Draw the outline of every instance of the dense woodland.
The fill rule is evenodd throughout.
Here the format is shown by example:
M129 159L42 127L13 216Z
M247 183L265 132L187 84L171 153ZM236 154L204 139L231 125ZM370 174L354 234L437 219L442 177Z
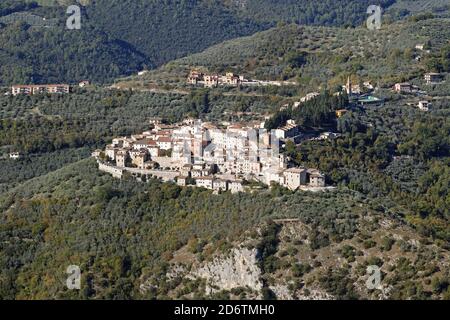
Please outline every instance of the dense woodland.
M450 197L449 193L450 179L449 173L450 149L450 124L448 120L448 113L444 116L431 116L426 121L417 119L417 115L403 110L400 114L398 108L390 106L382 109L354 113L338 120L338 128L345 136L334 141L320 144L305 143L298 150L291 146L287 147L293 159L300 163L306 163L317 166L326 172L330 182L344 185L350 188L380 199L380 206L389 207L389 203L398 207L407 208L406 218L422 233L442 240L447 244L450 238L449 219ZM374 119L366 113L378 113L375 126ZM370 118L372 126L366 126Z
M295 120L297 124L304 128L317 128L321 127L335 129L336 127L336 110L345 109L348 107L349 103L348 98L345 92L341 92L341 94L337 96L333 95L329 92L326 91L319 96L313 99L300 104L297 108L290 107L277 112L265 123L266 129L271 130L285 125L287 120L291 119Z

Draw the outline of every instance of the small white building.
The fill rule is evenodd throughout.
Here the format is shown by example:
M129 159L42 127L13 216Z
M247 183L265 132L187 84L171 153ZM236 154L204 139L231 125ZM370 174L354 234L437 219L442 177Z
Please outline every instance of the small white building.
M428 73L426 74L425 74L424 78L427 84L432 84L441 82L442 79L442 75L438 73Z
M79 83L79 87L82 88L83 88L90 85L90 82L86 80L81 81Z
M226 191L228 188L228 182L225 180L220 179L216 179L214 180L213 181L213 189L217 191Z
M15 160L20 159L21 156L19 152L13 152L9 154L10 159L14 159Z
M211 177L200 177L195 179L197 188L198 187L202 187L208 189L213 189L213 178Z
M329 139L331 140L336 138L340 136L338 133L328 132L323 132L319 137L320 140L329 140Z
M418 108L422 111L429 111L429 107L431 106L431 103L427 101L419 101Z
M188 177L184 176L181 176L177 177L177 185L182 186L186 186L187 184Z
M425 47L425 45L423 44L417 44L415 47L415 49L423 51Z
M191 177L193 178L197 178L202 177L202 170L191 170Z
M233 180L228 182L228 187L231 192L231 193L235 194L234 193L244 192L244 189L243 184L241 180Z

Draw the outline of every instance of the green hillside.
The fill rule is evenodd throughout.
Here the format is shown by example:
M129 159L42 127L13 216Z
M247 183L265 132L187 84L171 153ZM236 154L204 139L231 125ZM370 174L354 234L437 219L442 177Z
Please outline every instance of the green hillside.
M427 72L440 72L450 70L448 59L450 52L449 38L450 22L449 18L413 17L403 21L384 24L380 30L372 31L364 27L352 28L323 27L317 26L284 25L249 36L226 41L195 54L171 62L142 76L133 76L121 79L117 83L119 87L178 89L189 91L192 87L185 82L190 70L197 69L207 73L223 73L231 71L249 79L272 80L287 80L298 83L294 86L259 88L242 87L237 89L229 88L220 88L215 91L232 92L239 94L277 94L294 99L299 99L309 92L327 88L337 91L351 76L353 82L362 85L366 80L377 86L387 88L398 82L411 81L418 85L424 85L423 74ZM446 96L450 87L447 82L434 88L429 88L436 94ZM425 44L428 51L416 49L417 44Z
M146 0L120 1L98 0L89 2L83 2L82 31L69 31L64 28L66 19L65 6L73 1L54 2L44 1L7 1L0 3L0 16L6 17L13 13L24 12L49 19L58 19L59 25L53 28L42 28L0 24L2 39L0 47L0 64L2 68L0 75L0 84L7 84L19 82L72 82L84 79L88 79L98 82L110 82L119 75L128 75L144 68L151 68L191 53L198 52L225 40L247 35L273 27L279 22L334 26L351 25L361 25L367 17L366 9L370 1L323 1L319 2L307 0L297 1L288 0L278 1L273 0L236 2L232 1L206 1L198 0L178 1ZM393 4L394 0L379 1L385 8ZM46 57L51 57L57 66L52 65ZM18 44L27 42L26 46L19 49Z
M433 290L428 281L445 281L446 273L438 268L437 254L446 254L434 246L425 244L416 252L409 244L406 235L417 238L411 230L397 223L383 232L388 238L369 237L376 223L384 221L386 215L369 200L349 191L326 193L292 193L285 190L262 191L254 194L233 195L229 193L218 195L199 189L182 189L174 185L153 181L138 184L132 179L119 181L98 171L93 160L85 160L24 184L0 197L0 238L1 242L0 261L0 297L8 299L66 299L160 299L193 294L196 298L206 297L201 283L168 278L169 264L174 252L186 246L200 262L215 255L228 252L233 244L248 237L259 239L254 230L270 218L296 218L315 230L306 237L311 245L305 246L316 256L311 263L305 274L317 274L318 278L311 283L339 297L370 297L374 292L349 286L337 290L332 288L354 280L367 263L398 264L386 277L392 285L392 296L400 298L419 298L449 296L445 289ZM348 270L344 278L320 280L326 273L325 256L331 247L353 264L351 268L344 260L341 266ZM289 254L281 253L262 261L266 271L265 277L276 279L283 270L291 270ZM80 265L83 273L82 290L70 291L64 287L65 270L70 263ZM402 273L406 267L409 272L422 271L421 276L405 277ZM294 270L294 279L303 279L303 273ZM379 250L371 249L380 246L386 253L373 255ZM302 247L302 241L289 244ZM141 290L143 284L154 289Z
M22 82L74 82L85 78L97 83L66 94L8 95L9 88L0 88L0 299L248 299L259 295L265 298L315 299L317 291L333 299L450 299L450 81L450 17L446 17L447 7L439 0L420 1L432 15L419 10L419 0L383 1L388 11L381 30L367 30L363 25L367 1L184 0L101 0L85 2L82 31L68 31L63 28L65 0L25 1L1 1L0 19L16 12L59 20L58 27L33 26L21 21L0 24L0 86ZM307 139L298 144L287 140L281 148L292 165L318 169L324 174L329 190L321 192L291 191L276 184L269 188L259 185L250 192L235 194L181 186L141 176L141 181L125 174L121 180L100 171L90 152L111 142L112 138L139 133L150 128L148 118L158 116L170 124L192 116L210 122L266 120L266 128L274 128L294 118L304 134L315 138L325 131L337 132L336 139ZM239 286L209 294L206 289L206 280L188 273L216 259L227 259L235 249L256 249L261 291ZM296 85L253 88L200 88L186 84L186 76L194 67L209 72L233 71L249 78L297 81ZM359 106L345 94L335 96L350 75L355 84L370 80L377 88L373 94L385 100L382 105ZM383 292L366 288L366 269L370 264L382 267ZM82 273L82 290L68 290L65 285L67 266L80 265ZM393 93L389 86L398 81L410 81L426 92L419 95ZM444 74L443 83L426 85L422 73L436 70ZM292 103L310 91L321 91L319 96L293 109ZM428 112L417 109L417 103L424 98L432 103ZM144 67L156 68L142 76L132 75ZM347 107L348 112L338 119L335 110ZM20 152L21 159L9 159L9 152ZM99 85L114 82L115 88ZM424 43L424 50L414 48Z

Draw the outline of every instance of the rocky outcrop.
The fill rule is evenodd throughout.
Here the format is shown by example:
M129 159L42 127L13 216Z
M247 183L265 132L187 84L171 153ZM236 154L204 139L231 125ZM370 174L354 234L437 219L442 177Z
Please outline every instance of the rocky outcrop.
M262 288L262 283L260 279L261 275L261 271L258 266L257 251L256 249L239 248L232 249L228 256L217 257L212 261L205 264L191 271L190 276L197 278L203 278L207 280L207 284L206 293L209 294L223 290L229 290L240 287L247 287L255 291L260 292Z

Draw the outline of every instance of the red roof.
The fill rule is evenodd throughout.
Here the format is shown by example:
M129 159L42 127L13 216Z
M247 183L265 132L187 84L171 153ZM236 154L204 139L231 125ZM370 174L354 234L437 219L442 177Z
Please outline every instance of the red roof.
M160 142L172 142L172 139L169 137L164 137L160 136L157 141Z

